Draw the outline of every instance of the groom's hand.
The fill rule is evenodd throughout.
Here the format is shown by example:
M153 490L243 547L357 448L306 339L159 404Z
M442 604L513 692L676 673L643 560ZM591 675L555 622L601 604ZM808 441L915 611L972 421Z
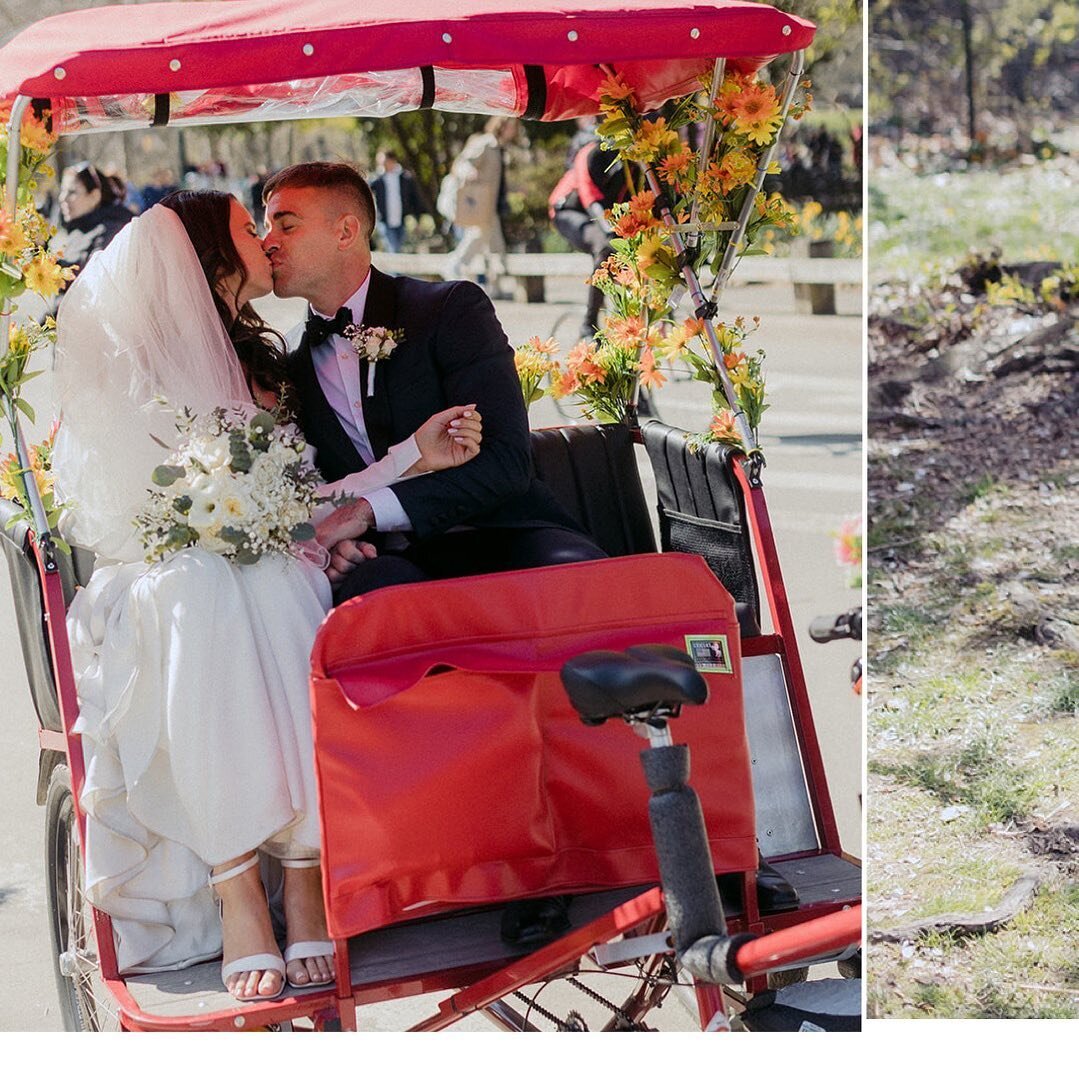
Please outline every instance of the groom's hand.
M356 567L365 561L377 557L377 549L369 543L346 539L338 543L330 553L330 563L326 570L327 576L332 584L336 585Z
M316 526L316 539L326 550L331 550L343 540L354 540L375 527L375 519L373 510L367 500L362 498L336 509Z

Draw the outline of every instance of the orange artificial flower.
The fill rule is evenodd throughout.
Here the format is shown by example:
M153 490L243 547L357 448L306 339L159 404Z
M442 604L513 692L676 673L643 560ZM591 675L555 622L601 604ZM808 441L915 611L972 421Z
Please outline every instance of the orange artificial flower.
M634 316L624 319L608 319L604 331L607 340L615 346L630 349L639 347L643 340L645 332L645 324L643 316Z
M576 372L571 370L563 371L559 370L552 374L550 389L550 397L557 399L567 396L576 392L579 387L579 382Z
M57 135L49 131L44 120L39 120L32 115L27 115L23 122L20 134L20 139L23 146L38 154L46 154L50 151L57 140Z
M614 224L614 233L619 237L625 239L629 239L650 227L648 223L642 221L627 212L621 216Z
M607 77L598 88L598 98L608 98L614 101L628 101L632 106L634 102L634 92L619 75L614 74Z
M746 77L733 72L727 75L714 102L716 109L720 115L716 118L722 120L729 119L733 116L736 103L746 87Z
M781 121L781 106L774 88L770 84L752 83L732 102L731 113L735 131L745 136L752 142L762 145L770 142Z
M23 251L28 244L24 227L5 210L0 208L0 255L5 255L11 258L17 258Z
M737 428L734 414L728 410L723 410L715 415L710 425L710 433L717 441L741 444L742 440Z
M530 338L527 342L527 346L536 352L550 356L556 354L560 349L559 343L552 337L542 342L537 335Z
M656 196L651 190L639 192L630 199L628 205L628 214L633 217L647 224L658 224L653 215L653 210Z
M662 371L657 368L655 357L651 349L646 349L641 357L639 381L642 387L659 389L667 380Z
M657 170L660 178L681 192L690 184L691 168L696 155L683 143L680 149L664 157Z

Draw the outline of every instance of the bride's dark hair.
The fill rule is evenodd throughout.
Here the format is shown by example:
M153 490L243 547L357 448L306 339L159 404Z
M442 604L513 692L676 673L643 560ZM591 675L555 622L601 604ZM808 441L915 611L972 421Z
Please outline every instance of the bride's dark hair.
M234 320L228 306L218 293L217 286L220 281L234 274L239 274L240 288L246 280L247 273L231 236L231 206L234 196L218 191L176 191L164 197L160 202L179 216L203 269L216 307L249 381L264 390L280 393L289 383L285 365L286 346L283 337L262 320L249 303L240 308Z

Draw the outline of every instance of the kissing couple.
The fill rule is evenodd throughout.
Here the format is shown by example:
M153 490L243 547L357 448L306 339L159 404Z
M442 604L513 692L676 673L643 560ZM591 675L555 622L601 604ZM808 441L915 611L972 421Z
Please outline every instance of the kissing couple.
M89 901L112 916L120 970L127 973L175 969L221 956L224 986L238 1000L263 1000L333 980L322 895L308 682L309 655L317 628L333 604L383 586L605 557L533 475L526 413L508 341L484 292L468 282L430 283L386 276L370 265L375 203L362 176L345 164L307 163L281 170L264 186L266 237L235 198L216 192L176 192L130 223L74 280L58 310L55 373L61 416L53 463L65 538L97 553L96 569L67 612L87 774L80 796L87 817L86 876ZM249 565L193 545L148 563L133 521L146 498L151 475L177 441L175 414L275 407L295 416L333 499L315 513L316 551L266 555ZM285 343L257 316L250 302L271 292L308 300L309 318ZM280 863L282 941L276 933L261 872ZM388 356L372 360L345 334L351 326L396 344Z

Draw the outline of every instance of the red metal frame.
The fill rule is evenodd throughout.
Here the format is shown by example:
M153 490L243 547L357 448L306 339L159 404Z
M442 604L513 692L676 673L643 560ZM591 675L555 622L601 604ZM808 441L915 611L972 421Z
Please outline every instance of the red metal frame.
M742 490L755 546L762 563L762 575L772 621L777 635L743 642L743 655L778 654L781 658L803 761L809 780L809 792L823 849L843 855L814 722L794 626L763 489L751 482L743 465L744 457L733 457L732 469Z
M347 940L335 941L335 984L325 992L239 1006L202 1017L164 1018L143 1012L118 972L110 917L94 908L94 926L103 982L118 1004L124 1028L145 1031L234 1030L311 1016L319 1024L337 1018L343 1030L357 1030L356 1008L367 1004L449 989L460 990L440 1004L438 1012L411 1029L438 1031L527 985L540 981L575 963L588 949L663 916L662 892L656 888L530 955L500 967L486 964L352 989ZM763 491L751 483L742 466L734 469L742 488L775 632L743 641L744 656L775 654L781 658L823 848L853 861L841 851L785 588ZM828 912L832 903L761 919L751 875L744 875L742 916L730 920L730 932L763 933L767 927L774 931L742 948L737 955L751 993L765 988L767 970L837 950L861 938L861 907ZM78 709L59 573L48 572L35 545L64 732L40 731L41 749L64 750L69 766L80 845L85 837L85 822L78 796L86 772L80 739L74 730ZM729 1030L722 989L698 983L695 987L702 1029Z

